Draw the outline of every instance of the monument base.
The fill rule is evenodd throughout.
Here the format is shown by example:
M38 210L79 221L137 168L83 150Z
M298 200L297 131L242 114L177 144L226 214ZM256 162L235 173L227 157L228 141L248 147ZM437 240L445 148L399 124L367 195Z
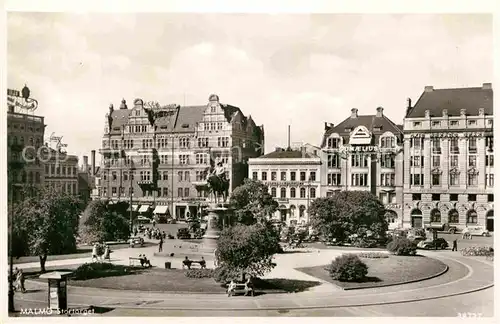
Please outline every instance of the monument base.
M217 241L219 237L220 233L220 228L222 228L226 225L226 221L228 210L223 204L214 204L207 209L208 215L207 228L202 240L201 244L201 248L206 251L210 251L214 252L217 247Z

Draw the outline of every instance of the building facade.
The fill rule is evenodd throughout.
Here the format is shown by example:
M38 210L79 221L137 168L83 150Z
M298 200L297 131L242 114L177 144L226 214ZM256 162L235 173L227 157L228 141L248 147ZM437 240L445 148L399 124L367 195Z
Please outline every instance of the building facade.
M111 106L105 120L105 129L100 152L102 156L100 172L100 190L101 198L130 201L131 196L133 205L140 213L151 211L155 213L164 214L182 220L199 212L200 207L208 203L208 196L202 191L197 191L197 185L203 184L211 161L222 164L226 170L226 175L230 182L229 192L239 185L248 174L247 159L261 155L264 143L264 133L263 126L257 126L250 116L246 117L238 107L220 103L218 95L210 95L208 104L199 106L190 106L146 104L140 99L136 99L132 108L128 108L124 99L121 104L120 109L116 110Z
M92 194L96 186L95 178L97 170L96 169L95 159L96 151L92 149L91 154L91 163L89 166L88 160L88 156L83 156L83 163L80 168L78 174L78 193L84 204L88 203L92 198Z
M402 126L395 124L383 114L383 107L378 107L375 115L358 115L358 110L355 108L351 110L351 116L336 126L325 122L325 131L320 154L322 162L321 169L321 196L332 196L336 191L349 190L361 190L368 191L379 197L388 210L386 215L390 228L402 227L403 215L402 209L403 193L403 135Z
M289 226L304 225L309 222L309 206L314 199L320 196L320 171L321 161L319 156L315 155L306 146L298 150L289 149L285 150L279 148L275 151L257 158L249 159L248 163L249 167L249 176L254 180L258 180L266 184L273 198L278 202L279 206L272 218L284 222Z
M18 91L12 90L8 90L7 99L7 162L9 190L9 197L15 201L22 200L22 187L33 186L38 187L43 185L44 181L44 168L39 153L42 149L45 129L44 117L35 115L32 112L37 107L32 105L29 96L29 90L25 87L22 94ZM30 103L29 108L23 108L25 103ZM31 113L27 111L31 109Z
M460 229L466 226L486 226L488 230L493 230L494 156L493 127L493 91L490 83L485 83L482 87L450 89L435 89L428 85L414 106L409 101L404 122L404 149L406 162L404 168L404 227L424 227L429 225L446 223L456 226Z
M49 148L47 153L44 154L44 172L45 176L43 185L54 188L61 192L79 196L78 183L78 175L79 171L78 164L78 157L74 155L70 155L59 150L56 150Z

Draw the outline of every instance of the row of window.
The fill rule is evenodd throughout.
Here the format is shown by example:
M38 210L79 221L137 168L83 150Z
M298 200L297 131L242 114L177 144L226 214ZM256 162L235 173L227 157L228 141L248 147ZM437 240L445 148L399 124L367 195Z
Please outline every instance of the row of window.
M351 167L368 167L368 155L362 154L352 154L351 157ZM395 156L392 154L382 154L380 159L380 163L382 168L395 168ZM330 168L341 168L341 158L339 154L329 154L327 157L327 166Z
M415 167L424 167L424 156L410 156L410 166ZM451 155L447 158L449 158L450 167L455 168L459 167L459 155ZM468 167L474 168L477 167L477 161L478 155L468 155ZM434 155L430 158L432 158L432 167L441 167L441 155ZM494 165L494 154L487 154L485 157L485 162L486 166L493 167Z
M287 190L285 187L281 187L283 188L280 188L280 197L278 198L296 198L296 188L290 188L289 193L289 197L287 197ZM300 188L299 190L300 198L312 198L310 199L316 198L316 188L309 188L309 197L306 197L306 188ZM277 188L273 187L271 189L271 196L274 198L278 197L277 196Z
M410 185L417 186L424 186L424 174L410 174ZM460 186L460 175L454 172L450 172L448 182L450 186ZM467 186L478 186L478 173L468 173L467 176ZM442 174L431 174L431 186L438 186L442 185ZM485 183L487 187L494 187L494 174L485 174Z
M27 172L23 170L19 173L16 171L12 171L12 177L14 181L14 182L18 182L20 179L22 183L40 183L41 181L41 176L39 172L35 172L31 171ZM20 178L19 180L19 176L20 174Z
M65 182L67 183L55 182L47 182L46 185L53 188L57 189L64 193L73 194L71 195L78 194L77 189L77 183L73 182L71 183Z
M29 123L26 127L25 124L14 123L8 122L7 124L8 128L19 129L23 131L26 130L29 132L40 132L42 131L41 127L37 126L35 126L35 127L30 124Z
M295 171L290 171L289 177L287 177L287 172L285 171L281 171L280 174L280 181L293 181L297 181L297 172ZM306 180L306 172L302 170L299 174L299 181L316 181L316 171L310 171L308 180ZM266 171L262 171L261 174L261 178L260 180L264 181L268 181L268 176L267 178L268 172ZM277 181L277 176L278 172L274 171L271 171L271 174L270 181ZM255 180L259 180L258 177L258 172L253 170L252 175L252 179Z
M178 182L187 181L187 182L191 181L190 176L190 171L178 171L177 176ZM151 171L142 171L139 173L141 181L151 181ZM206 171L196 171L196 181L203 181L206 177L207 174ZM123 180L126 181L130 180L134 180L134 173L130 173L126 171L122 172ZM168 171L159 171L159 176L158 180L162 180L164 181L169 180ZM111 181L118 181L118 172L114 171L111 174ZM103 180L107 180L107 175L105 172L103 175Z
M458 127L459 125L459 121L457 120L449 120L449 122L448 122L450 127ZM470 119L466 121L469 126L476 126L477 124L477 120L473 119ZM442 121L437 121L435 120L430 124L434 127L440 127ZM413 122L413 126L415 127L419 127L423 124L421 122L417 121L415 122ZM487 122L488 125L492 125L493 124L493 120L492 119L488 119Z
M46 176L76 176L77 174L77 167L75 167L60 165L50 164L52 165L45 164L45 172Z
M221 122L206 122L204 123L199 123L199 129L203 131L204 130L210 131L213 130L222 130L223 126L223 123Z
M144 197L150 197L154 196L159 197L169 197L169 189L166 187L161 187L157 190L144 190ZM111 187L111 196L115 197L119 195L125 195L125 187ZM190 193L190 188L177 188L177 197L189 197ZM107 196L107 188L103 186L102 191L102 196ZM134 193L134 188L129 186L129 192L133 197ZM155 196L154 191L157 191Z
M380 138L380 147L383 148L394 148L396 145L396 138L392 136L385 136ZM327 141L327 148L334 149L336 149L340 148L341 143L341 139L339 138L328 138Z
M452 202L458 202L459 198L459 194L449 194L449 201ZM412 200L414 201L418 201L422 200L422 194L418 193L414 194L412 194ZM442 195L440 194L432 194L431 196L431 200L434 201L441 201ZM468 194L467 197L467 201L477 201L477 194ZM487 197L487 201L489 202L493 202L494 200L494 195L492 194L488 194Z
M28 138L27 143L25 143L25 139L24 136L20 136L18 137L14 135L15 136L9 136L9 140L8 142L13 145L18 145L18 144L22 146L26 145L30 146L39 147L42 145L42 139L38 137L35 138L31 137Z
M477 224L478 220L478 216L476 210L468 210L466 217L466 224ZM459 224L459 212L455 209L453 209L448 212L448 224ZM430 215L430 221L432 222L441 223L442 216L440 209L432 209ZM422 213L419 209L412 211L412 217L421 217Z
M432 153L437 154L442 154L441 146L443 139L439 138L431 138L431 143ZM459 138L449 138L449 152L453 154L460 154L459 143ZM476 154L478 150L477 142L477 138L472 137L467 139L468 153ZM424 148L424 139L420 137L418 138L412 138L410 141L410 147L418 150ZM485 137L485 144L487 151L491 152L494 147L494 142L492 136Z

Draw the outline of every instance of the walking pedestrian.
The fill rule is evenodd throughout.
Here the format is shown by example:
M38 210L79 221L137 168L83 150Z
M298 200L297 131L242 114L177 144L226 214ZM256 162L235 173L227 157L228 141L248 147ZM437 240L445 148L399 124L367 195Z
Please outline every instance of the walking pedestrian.
M22 270L23 269L19 269L18 273L17 274L17 279L19 287L22 293L25 293L26 291L25 286L24 288L25 279L24 274Z
M452 252L453 251L458 251L457 244L457 240L456 238L453 242Z
M95 243L92 250L92 263L94 260L95 257L96 261L98 261L98 247L97 243Z
M159 252L162 252L163 240L162 236L161 238L160 236L159 247Z

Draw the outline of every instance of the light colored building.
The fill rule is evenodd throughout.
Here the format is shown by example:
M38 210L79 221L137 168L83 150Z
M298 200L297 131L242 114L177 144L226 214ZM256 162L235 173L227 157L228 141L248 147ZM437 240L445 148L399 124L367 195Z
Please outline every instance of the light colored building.
M435 89L431 86L426 86L424 91L414 106L409 102L404 123L404 148L406 162L404 168L404 227L422 227L433 224L442 224L447 223L461 228L465 226L486 226L489 230L493 230L494 155L493 132L493 91L490 83L485 83L482 87L450 89Z
M402 227L403 158L402 141L403 137L402 126L395 124L383 114L383 107L377 107L375 115L358 115L358 110L355 108L351 110L351 116L336 126L325 122L325 131L320 154L322 162L321 171L321 196L330 196L340 190L359 190L368 191L377 196L388 210L386 215L390 228Z
M54 188L64 193L67 193L73 195L79 195L78 184L78 157L73 155L68 154L59 150L56 150L49 148L49 152L44 154L44 175L45 173L44 185L50 187Z
M288 225L306 225L309 221L309 207L312 201L320 195L320 170L321 162L320 158L311 151L311 147L304 147L299 150L288 149L284 150L279 148L275 151L257 158L253 158L248 160L249 170L249 176L254 180L258 180L267 185L271 194L279 204L278 211L273 215L273 219L281 220Z
M206 105L190 106L146 104L140 99L136 99L132 108L128 108L124 99L121 104L120 109L116 110L111 106L105 120L105 127L101 150L102 160L100 171L100 190L101 198L129 201L132 194L133 206L140 212L150 212L172 216L177 219L181 220L198 213L200 207L208 204L208 197L196 187L204 182L211 159L218 163L222 163L226 170L226 175L230 182L229 193L241 183L248 173L247 160L260 155L264 144L264 133L263 126L257 126L251 117L246 117L238 107L220 103L218 95L211 95Z
M23 104L32 102L24 99L24 96L29 97L29 89L26 87L22 90L23 94L15 90L8 90L7 99L7 154L9 182L9 196L16 201L22 200L20 188L30 186L41 186L44 182L44 171L43 164L40 158L39 153L43 145L44 132L45 130L44 117L35 115L32 113L26 113L27 109L21 109ZM34 105L32 111L37 108Z

